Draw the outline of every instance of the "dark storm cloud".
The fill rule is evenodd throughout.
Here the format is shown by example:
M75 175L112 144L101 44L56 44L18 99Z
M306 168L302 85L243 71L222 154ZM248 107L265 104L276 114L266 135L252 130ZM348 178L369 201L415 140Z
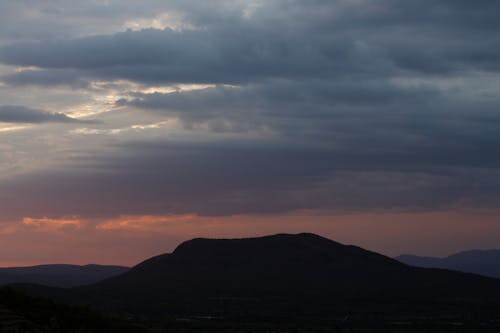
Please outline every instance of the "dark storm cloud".
M0 122L15 123L61 123L87 123L87 122L72 118L62 113L53 113L42 110L28 108L23 106L3 105L5 106L0 106Z

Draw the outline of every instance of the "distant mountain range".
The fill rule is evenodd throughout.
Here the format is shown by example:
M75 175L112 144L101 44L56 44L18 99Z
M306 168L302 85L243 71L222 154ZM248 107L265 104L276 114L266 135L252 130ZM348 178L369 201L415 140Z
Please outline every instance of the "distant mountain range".
M54 287L72 287L90 284L121 274L129 270L129 267L117 266L95 265L87 265L81 266L77 265L56 264L52 265L42 265L26 267L16 267L0 268L0 285L19 283L26 283L37 284Z
M477 274L496 278L500 278L500 250L471 250L457 253L444 258L426 257L411 255L402 255L395 258L397 260L406 264L419 267L436 268L447 269Z

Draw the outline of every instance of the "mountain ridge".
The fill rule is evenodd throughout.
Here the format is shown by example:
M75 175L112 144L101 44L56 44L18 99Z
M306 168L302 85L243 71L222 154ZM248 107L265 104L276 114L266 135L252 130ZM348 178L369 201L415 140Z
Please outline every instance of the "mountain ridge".
M500 250L496 249L483 250L476 249L458 252L445 257L429 257L405 254L395 257L395 259L403 263L419 267L447 269L477 274L489 277L500 278Z

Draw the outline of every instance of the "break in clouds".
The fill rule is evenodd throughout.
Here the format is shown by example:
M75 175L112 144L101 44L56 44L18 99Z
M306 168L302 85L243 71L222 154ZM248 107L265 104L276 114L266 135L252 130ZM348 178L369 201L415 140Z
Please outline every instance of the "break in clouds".
M0 207L4 217L77 215L99 217L127 214L182 214L220 215L286 212L305 209L342 211L439 209L452 207L499 208L500 186L500 136L499 91L500 77L499 2L442 0L429 2L388 0L376 1L221 1L145 1L140 3L125 1L90 2L75 4L50 1L5 3L0 4L0 134ZM28 6L34 15L22 15ZM19 123L30 123L28 127L13 126Z

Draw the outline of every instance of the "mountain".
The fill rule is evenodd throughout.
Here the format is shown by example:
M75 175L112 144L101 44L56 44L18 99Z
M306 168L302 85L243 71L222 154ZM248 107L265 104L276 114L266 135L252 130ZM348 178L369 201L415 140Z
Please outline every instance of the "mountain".
M440 269L412 267L396 260L352 245L346 245L312 234L279 234L270 236L241 239L194 239L180 244L173 252L156 256L141 263L124 273L90 285L68 288L54 288L35 285L15 285L16 290L76 305L86 304L105 313L118 313L132 321L157 327L160 331L183 332L274 332L278 331L309 332L389 332L500 332L500 280L472 274Z
M444 258L426 257L411 255L402 255L395 258L397 260L406 264L414 266L432 268L438 268L447 269L471 273L497 278L500 278L500 250L470 250L457 253Z
M143 262L121 275L107 279L96 284L71 289L63 298L77 300L128 313L138 313L161 317L167 314L171 316L202 315L230 317L246 316L291 317L330 316L357 312L387 314L417 313L435 317L439 314L450 316L463 315L477 304L494 304L495 310L500 298L500 281L476 275L444 270L412 267L391 258L350 245L346 245L312 234L281 234L265 237L241 239L195 239L182 243L171 253L157 256Z
M25 267L16 267L0 268L0 285L19 283L29 283L57 287L71 287L92 284L110 277L122 274L130 269L127 267L119 266L89 265L81 266L75 265L55 264L53 265L44 265Z

